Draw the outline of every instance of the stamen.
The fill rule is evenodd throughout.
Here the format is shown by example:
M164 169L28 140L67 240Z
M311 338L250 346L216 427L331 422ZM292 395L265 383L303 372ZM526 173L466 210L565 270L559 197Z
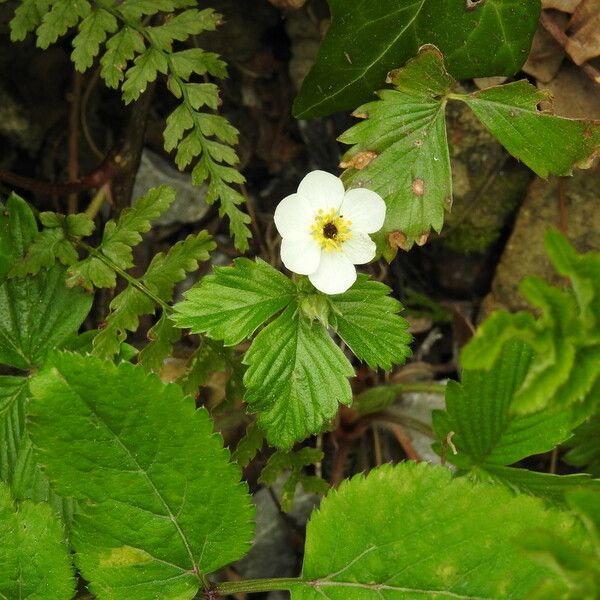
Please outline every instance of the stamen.
M334 250L338 251L342 248L343 243L352 237L350 229L351 222L338 213L334 208L325 213L322 209L318 211L311 229L313 237L325 251L330 252Z

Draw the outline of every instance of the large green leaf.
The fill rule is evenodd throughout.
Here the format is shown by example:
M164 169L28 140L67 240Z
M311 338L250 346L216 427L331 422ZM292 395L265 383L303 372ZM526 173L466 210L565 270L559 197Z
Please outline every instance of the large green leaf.
M579 420L570 408L560 407L554 410L550 407L528 415L516 415L511 412L511 404L517 391L525 379L532 365L533 351L525 344L516 340L506 344L490 370L464 370L461 384L450 381L446 388L446 411L435 411L433 417L434 430L442 444L452 432L451 439L455 452L446 452L447 459L463 469L480 468L485 470L488 465L509 465L531 455L549 451L570 437Z
M75 582L68 549L63 540L62 530L48 505L24 501L16 508L7 485L0 483L0 580L0 597L4 600L68 600L73 597L75 590Z
M424 244L431 229L439 232L443 226L444 212L452 206L452 181L445 124L445 108L448 101L464 101L507 149L541 176L570 174L575 166L587 166L600 145L600 123L595 121L566 119L538 110L537 104L548 97L524 81L469 94L452 92L455 82L445 69L443 56L436 47L429 45L420 49L419 54L402 68L391 72L387 79L396 89L378 92L380 99L359 107L354 114L364 119L343 134L339 140L353 146L345 153L341 166L346 168L343 178L348 187L366 187L379 193L387 203L385 226L374 236L379 251L391 260L398 248L409 249L414 242Z
M525 62L540 12L540 0L515 1L511 0L413 0L402 2L395 0L329 0L332 17L332 23L320 48L314 67L307 77L294 104L294 115L298 118L309 118L349 109L368 100L383 83L387 72L403 64L417 53L420 46L428 43L435 44L445 54L450 74L459 79L497 75L514 75Z
M354 375L353 368L321 323L309 320L299 313L297 305L294 301L288 305L284 312L260 332L245 355L244 362L249 366L243 380L247 388L245 399L252 410L258 412L257 423L266 431L269 444L285 449L291 448L293 444L310 434L318 433L330 419L335 416L339 403L349 405L352 398L350 386L347 377Z
M240 484L240 469L229 462L229 456L204 409L196 410L192 398L184 397L178 385L162 385L159 379L128 363L115 365L93 357L62 353L54 356L51 364L33 378L29 417L30 429L38 460L59 492L81 501L73 526L72 541L77 553L76 561L93 594L101 600L185 599L194 597L207 574L242 556L248 548L252 533L252 509L246 487Z
M570 514L545 509L539 500L528 497L513 497L506 489L482 484L475 485L464 479L452 479L451 473L444 468L407 462L395 467L385 466L371 472L367 477L359 476L343 483L337 492L331 492L312 516L307 529L302 581L290 585L293 600L355 600L462 599L492 600L525 598L544 578L556 581L562 592L566 589L552 571L536 564L521 553L513 541L524 529L543 526L560 530L583 547L590 545L578 523Z
M174 319L178 327L189 328L195 333L205 333L210 337L222 340L228 345L234 345L248 337L259 327L288 304L296 293L296 286L285 276L260 259L254 261L244 258L238 258L232 267L216 267L213 275L204 277L200 283L185 294L185 300L176 305Z
M48 351L63 344L70 336L76 332L90 310L93 297L80 290L69 289L65 285L65 271L61 266L55 266L32 277L7 278L8 273L18 260L24 256L27 248L38 232L33 213L24 200L13 194L8 200L5 207L0 204L0 362L24 370L41 365Z
M596 122L563 118L538 110L539 102L551 100L551 94L539 90L524 79L510 84L489 88L461 98L473 111L481 121L509 152L528 166L539 176L546 177L550 174L565 176L571 175L574 167L588 166L590 157L600 145L600 128Z
M402 364L410 354L410 342L412 338L408 333L408 322L397 314L402 310L402 304L389 295L390 288L379 282L371 280L366 275L359 275L355 284L344 294L331 296L330 301L333 308L331 319L333 327L355 355L374 369L379 367L389 371L393 364Z

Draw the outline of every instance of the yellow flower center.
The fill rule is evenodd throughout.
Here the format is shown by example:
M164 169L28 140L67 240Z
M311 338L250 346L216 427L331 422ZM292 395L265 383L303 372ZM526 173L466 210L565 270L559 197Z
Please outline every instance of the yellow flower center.
M311 229L312 236L325 251L330 252L334 250L339 251L343 243L352 237L350 229L351 221L347 220L334 209L327 211L319 210Z

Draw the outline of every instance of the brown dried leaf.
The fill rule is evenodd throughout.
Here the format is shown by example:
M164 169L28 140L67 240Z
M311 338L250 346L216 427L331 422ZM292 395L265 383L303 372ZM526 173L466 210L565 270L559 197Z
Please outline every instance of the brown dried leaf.
M542 0L542 7L545 9L554 9L569 13L573 13L576 9L579 4L580 4L581 0Z
M576 64L580 65L592 58L600 56L600 0L582 0L573 15L569 23L569 29L571 34L567 43L566 49Z
M538 84L539 89L548 90L553 94L553 106L556 114L564 117L580 119L593 119L600 120L600 85L595 83L578 67L570 63L565 63L553 80L543 85Z
M523 67L523 71L531 75L541 82L545 83L553 79L559 69L565 55L564 49L545 28L540 26L537 31L533 39L532 46L527 62ZM546 18L551 18L558 28L564 32L567 26L568 20L567 14L555 13L546 15Z

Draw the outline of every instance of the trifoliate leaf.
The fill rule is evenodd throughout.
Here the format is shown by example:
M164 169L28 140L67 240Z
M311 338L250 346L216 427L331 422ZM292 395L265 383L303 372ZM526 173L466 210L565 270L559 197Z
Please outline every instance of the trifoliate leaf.
M298 118L310 118L352 108L369 99L374 91L380 88L390 70L404 64L417 53L420 46L430 43L438 46L445 56L450 73L458 79L487 76L514 75L526 59L537 25L540 12L540 2L536 0L515 4L499 0L480 1L448 0L441 6L437 0L421 0L417 2L399 3L394 0L362 1L329 0L333 20L321 45L314 67L305 80L294 105L294 115Z
M215 267L214 274L203 278L199 284L186 292L184 301L175 305L173 319L179 328L190 328L193 333L205 333L210 337L224 341L226 345L234 345L248 337L259 327L290 303L296 292L296 287L288 278L260 259L254 261L244 258L235 259L233 267Z
M421 599L524 599L545 577L557 582L563 592L566 588L554 573L524 556L513 540L526 529L541 526L559 529L585 547L590 543L581 527L570 514L547 509L537 498L514 497L503 488L471 483L463 478L453 480L450 472L444 468L407 462L396 466L384 466L345 482L325 498L308 523L301 582L291 585L292 600L306 600L376 598L387 600Z
M106 40L108 34L114 32L117 28L117 21L113 14L106 10L100 7L94 7L91 13L79 24L79 31L73 40L73 50L71 58L77 70L83 72L91 66L100 49L100 45Z
M31 210L24 200L13 194L0 212L0 362L22 370L41 365L48 351L61 345L78 329L90 310L92 297L79 289L68 289L65 285L65 273L62 267L54 266L31 277L7 279L7 275L23 256L37 234L37 227Z
M136 54L143 52L145 47L142 35L135 29L125 26L106 41L106 51L100 60L101 68L101 75L108 87L116 89L121 81L123 80L128 62L134 58Z
M52 0L50 10L43 15L42 22L37 31L37 44L40 48L45 49L52 44L69 29L75 26L82 19L88 16L91 10L90 4L88 0ZM46 9L50 3L46 3Z
M252 534L252 507L246 487L240 484L240 468L229 463L229 456L204 409L196 410L192 397L184 397L178 385L162 385L159 379L128 363L112 364L93 357L62 353L56 355L52 362L31 381L30 429L39 460L60 492L81 501L73 524L72 543L76 552L76 562L92 593L100 600L130 600L134 588L136 600L193 598L209 573L240 557L247 551Z
M345 154L341 166L347 168L342 177L349 187L367 187L379 193L387 203L385 226L374 236L379 250L389 261L399 248L408 249L415 243L425 244L431 228L439 232L443 224L444 211L452 205L452 183L445 123L445 105L450 100L465 102L508 150L542 176L550 174L568 175L574 166L586 166L600 145L600 125L592 121L566 119L538 111L536 107L542 96L529 84L520 82L469 94L452 93L455 83L445 69L442 55L437 48L429 45L421 48L417 57L409 61L406 66L390 73L389 80L396 89L379 92L380 100L361 106L353 114L366 119L343 134L339 140L354 146ZM548 151L563 146L564 152Z
M600 126L597 121L569 119L552 115L538 109L538 103L552 99L548 92L541 91L526 81L522 80L502 86L492 87L461 98L473 111L481 121L509 152L524 163L542 178L551 175L571 175L574 167L588 166L591 157L600 146ZM549 149L561 149L555 151Z
M403 364L410 351L409 344L412 338L408 333L408 323L397 314L402 310L401 304L389 295L390 289L382 283L371 280L366 275L359 275L355 284L344 294L331 296L330 301L333 307L331 319L333 328L358 358L365 361L371 368L382 368L389 371L393 364Z
M117 221L111 220L105 226L101 243L92 255L70 267L68 284L71 286L80 285L87 288L98 287L115 287L116 279L113 266L125 270L130 268L134 265L132 248L142 241L141 234L150 230L152 221L165 212L175 199L176 193L174 189L167 186L161 186L150 190L130 207L122 211ZM103 255L110 263L105 262L99 254Z
M24 501L16 507L7 486L0 482L0 538L2 542L0 549L0 597L9 600L71 600L75 591L75 581L68 549L63 540L63 531L48 505Z
M290 449L294 443L320 431L336 414L339 403L347 405L351 402L351 390L347 378L355 374L352 367L342 352L335 344L324 327L319 322L312 322L301 315L295 302L291 302L284 312L258 334L244 357L244 363L249 365L243 380L247 390L245 397L251 411L258 412L257 423L267 432L267 440L271 445L284 449Z
M581 420L569 408L561 407L554 408L550 406L529 415L514 415L511 410L511 405L516 394L533 365L533 353L527 345L518 341L512 341L505 346L489 371L464 369L461 383L450 381L446 388L446 412L435 411L433 417L434 430L444 449L445 440L452 434L453 451L443 450L447 460L464 469L487 469L487 465L510 465L528 456L549 451L570 437L574 428Z
M597 413L575 430L573 437L568 440L567 445L570 449L563 458L568 463L584 469L589 473L596 477L600 477L600 414ZM598 396L600 399L600 389Z
M158 73L166 74L168 70L168 64L167 55L155 47L150 47L137 57L134 61L134 65L129 68L125 75L125 80L121 86L124 103L128 104L136 99L146 90L147 84L156 80Z
M549 406L565 407L579 403L579 408L573 407L585 416L597 401L600 372L600 338L597 325L600 321L599 288L597 281L600 277L600 254L592 252L578 256L558 232L552 232L547 235L545 244L551 260L558 266L560 274L570 278L573 289L554 288L537 278L526 278L519 287L522 294L539 311L540 317L536 320L529 312L508 313L504 311L496 311L480 326L475 336L462 352L463 366L468 369L490 369L507 341L515 339L524 341L534 350L535 355L526 377L516 393L511 408L513 412L531 413Z

